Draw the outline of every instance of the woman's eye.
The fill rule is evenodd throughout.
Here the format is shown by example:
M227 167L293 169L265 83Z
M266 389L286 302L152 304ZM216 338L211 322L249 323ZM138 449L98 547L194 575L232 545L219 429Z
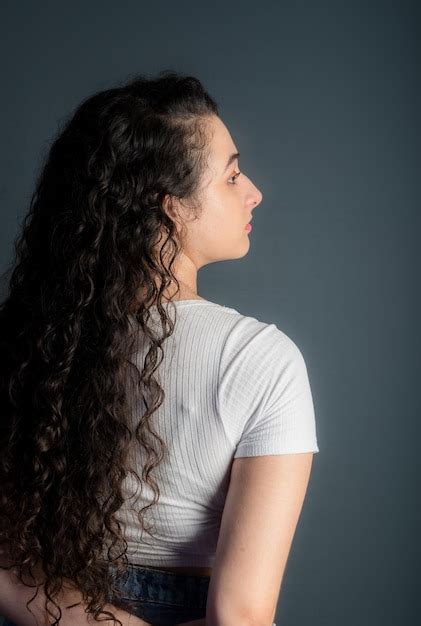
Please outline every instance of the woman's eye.
M236 177L237 179L238 177L241 173L240 171L235 174L236 175L231 176L228 180L232 180L233 182L229 184L236 184L235 181Z

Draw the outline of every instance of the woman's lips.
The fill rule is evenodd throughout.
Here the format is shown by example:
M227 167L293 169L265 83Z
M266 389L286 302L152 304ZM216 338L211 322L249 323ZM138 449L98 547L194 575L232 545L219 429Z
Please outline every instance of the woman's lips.
M245 227L245 228L249 233L252 229L252 227L251 223L248 223Z

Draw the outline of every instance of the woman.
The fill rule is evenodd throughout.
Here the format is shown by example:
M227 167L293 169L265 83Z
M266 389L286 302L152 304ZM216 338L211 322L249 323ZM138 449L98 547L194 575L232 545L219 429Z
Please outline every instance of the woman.
M89 624L94 616L104 623L168 625L215 626L273 623L281 581L309 479L313 453L318 452L312 398L304 358L295 343L277 327L200 297L197 288L197 270L208 263L244 257L249 250L249 224L263 195L238 166L238 151L215 103L196 78L167 71L152 79L139 75L122 85L97 93L82 103L54 141L42 169L17 246L9 293L0 310L1 363L1 470L0 546L2 556L0 610L12 624L34 624L32 612L47 624Z

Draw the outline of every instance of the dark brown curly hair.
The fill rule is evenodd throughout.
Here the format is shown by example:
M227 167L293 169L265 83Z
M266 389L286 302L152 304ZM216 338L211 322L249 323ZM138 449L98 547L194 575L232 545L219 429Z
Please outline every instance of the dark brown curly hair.
M171 267L181 249L181 238L163 200L175 198L185 202L195 215L200 211L199 194L208 156L209 120L219 109L197 78L166 70L153 77L137 74L115 87L96 93L82 102L54 138L37 179L20 235L15 240L15 259L3 275L9 286L7 296L0 305L0 449L0 551L9 558L2 569L14 569L22 583L24 575L42 566L46 613L59 625L62 612L54 600L66 578L80 590L89 612L96 620L101 613L121 625L113 613L102 610L109 596L120 597L114 578L126 573L128 564L124 531L115 516L124 501L122 483L130 472L153 488L154 500L138 512L140 525L148 532L142 513L159 500L159 488L152 474L169 449L154 429L151 418L164 400L164 391L154 374L163 357L162 342L173 333L174 323L162 303L163 294L170 284L179 285ZM134 428L129 417L133 393L142 399L145 409ZM141 478L128 464L132 444L143 458ZM131 358L141 341L149 346L141 372ZM155 305L163 331L158 334L150 316L150 306ZM164 242L158 255L155 248L162 237ZM58 616L49 610L51 602L58 611Z

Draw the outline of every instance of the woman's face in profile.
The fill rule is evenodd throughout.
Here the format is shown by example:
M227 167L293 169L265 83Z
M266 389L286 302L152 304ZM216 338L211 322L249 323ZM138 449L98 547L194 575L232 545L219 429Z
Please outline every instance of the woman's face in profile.
M239 258L247 253L250 245L248 232L245 228L252 218L252 212L262 199L262 194L259 190L239 167L238 158L230 159L238 151L227 128L218 116L212 116L209 121L212 137L210 142L208 164L204 174L200 194L201 213L197 220L186 215L184 220L186 233L183 243L183 250L198 267L217 261Z

